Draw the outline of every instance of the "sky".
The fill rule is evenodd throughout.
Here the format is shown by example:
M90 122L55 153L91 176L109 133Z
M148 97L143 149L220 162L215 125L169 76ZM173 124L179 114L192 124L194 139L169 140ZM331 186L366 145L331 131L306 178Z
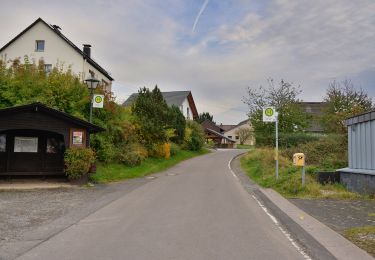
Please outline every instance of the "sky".
M247 118L247 106L241 101L247 92L247 88L257 88L261 85L266 85L268 77L278 81L282 79L301 87L302 92L299 98L305 101L322 101L330 81L351 79L357 88L363 88L370 96L375 97L375 0L174 0L70 0L58 1L32 0L1 0L0 31L0 47L5 44L39 17L49 23L60 25L62 33L78 46L87 43L92 45L92 57L114 77L113 90L118 102L124 101L132 93L144 86L152 88L156 85L163 91L191 90L199 112L210 112L217 123L235 124Z

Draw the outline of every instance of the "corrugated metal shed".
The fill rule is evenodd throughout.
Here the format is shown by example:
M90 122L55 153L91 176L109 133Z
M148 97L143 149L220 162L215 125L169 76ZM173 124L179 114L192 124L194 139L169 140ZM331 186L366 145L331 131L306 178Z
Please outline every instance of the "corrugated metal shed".
M346 123L348 127L348 143L349 165L349 169L375 170L375 110L374 110L355 116L346 120Z

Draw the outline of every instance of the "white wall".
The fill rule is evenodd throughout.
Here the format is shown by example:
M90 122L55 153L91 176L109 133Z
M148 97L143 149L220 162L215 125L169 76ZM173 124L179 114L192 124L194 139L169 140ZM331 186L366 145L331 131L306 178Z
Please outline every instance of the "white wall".
M82 56L47 26L42 22L38 22L19 38L0 53L0 58L5 61L21 58L21 62L23 62L24 56L27 55L30 61L36 63L41 59L43 59L45 64L51 64L54 68L57 64L64 65L64 69L66 69L70 66L74 74L78 75L83 80L89 76L89 70L91 70L95 73L95 77L101 81L104 80L110 85L107 91L111 91L111 81L105 76L84 60ZM45 47L44 52L36 52L36 40L45 40Z
M242 128L244 128L248 129L253 130L251 126L248 124L244 124L236 127L235 127L224 133L225 136L231 138L231 139L236 141L236 144L240 144L240 140L235 138L235 137L239 135L235 132ZM254 137L250 137L250 138L246 140L244 144L249 145L255 145L255 139Z
M193 116L192 111L187 98L185 98L185 100L183 102L182 107L180 107L181 111L187 120L188 119L193 119ZM188 116L187 108L189 108L189 114Z

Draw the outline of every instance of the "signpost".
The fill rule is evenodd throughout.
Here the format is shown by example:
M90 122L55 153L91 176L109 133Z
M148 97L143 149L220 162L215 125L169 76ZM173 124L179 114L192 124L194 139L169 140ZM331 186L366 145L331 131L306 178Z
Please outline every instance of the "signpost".
M278 112L276 112L275 107L264 107L263 110L263 122L275 122L275 130L276 146L275 151L276 173L276 179L280 178L279 177L279 173L278 156Z
M93 98L92 103L94 108L103 108L104 100L104 95L95 94L94 96L93 94Z

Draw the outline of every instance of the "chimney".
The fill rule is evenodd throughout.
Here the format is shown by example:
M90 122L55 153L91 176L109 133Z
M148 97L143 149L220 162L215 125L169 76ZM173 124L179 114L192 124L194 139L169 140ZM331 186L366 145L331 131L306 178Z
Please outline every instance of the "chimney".
M86 54L90 59L91 57L91 45L89 44L83 44L84 48L83 46L83 50L84 54Z

